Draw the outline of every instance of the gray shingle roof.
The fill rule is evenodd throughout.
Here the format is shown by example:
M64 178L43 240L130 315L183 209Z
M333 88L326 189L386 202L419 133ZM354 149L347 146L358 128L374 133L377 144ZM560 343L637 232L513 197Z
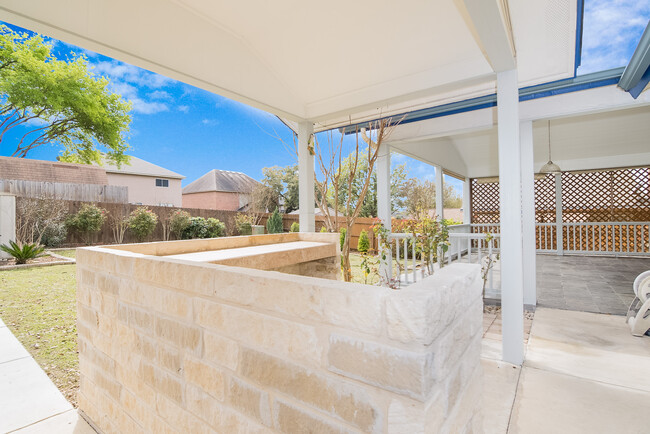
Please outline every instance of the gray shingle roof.
M213 169L188 185L183 188L183 194L216 191L226 192L247 193L253 192L254 187L260 183L242 172L237 172Z
M102 166L106 171L108 173L117 173L139 175L156 177L169 178L184 179L185 176L133 156L130 156L130 164L122 164L120 168L108 162L104 161Z

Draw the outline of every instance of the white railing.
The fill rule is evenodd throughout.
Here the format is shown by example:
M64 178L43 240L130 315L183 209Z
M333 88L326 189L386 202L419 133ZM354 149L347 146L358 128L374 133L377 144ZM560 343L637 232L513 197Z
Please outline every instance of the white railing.
M497 255L499 252L498 244L501 236L497 233L492 235L489 239L486 233L474 233L452 232L450 230L449 239L450 245L447 258L447 263L450 264L454 261L480 264L483 270L487 268L488 262L491 258L492 265L487 271L485 290L486 293L498 290L501 285L495 285L494 280L494 265L497 260Z
M535 230L536 243L538 252L558 252L558 245L560 249L559 253L580 254L591 254L622 256L628 255L635 256L650 256L650 222L580 222L578 223L562 223L558 240L558 223L536 223ZM495 234L500 232L500 224L471 224L472 232L489 232Z
M400 283L408 285L422 279L428 275L433 271L428 269L425 256L420 255L420 261L417 260L416 247L413 234L409 233L391 233L389 240L391 247L391 258L394 258L399 276ZM428 262L432 267L433 261L432 255L429 255Z

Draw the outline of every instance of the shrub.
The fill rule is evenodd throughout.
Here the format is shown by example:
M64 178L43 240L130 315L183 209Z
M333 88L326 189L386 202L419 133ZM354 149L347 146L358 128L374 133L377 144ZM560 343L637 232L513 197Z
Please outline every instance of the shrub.
M170 218L170 230L174 235L177 239L182 239L185 231L190 226L191 220L191 215L187 212L183 210L176 210Z
M298 222L294 222L291 224L290 231L291 232L299 232L300 230L299 224Z
M83 241L87 244L91 244L94 235L100 231L106 219L106 210L93 204L83 204L78 212L73 216L68 218L66 222L66 226L75 229L81 234Z
M213 238L225 236L225 224L217 219L215 218L209 218L206 220L207 228L207 238Z
M368 233L366 230L362 230L359 237L357 249L359 253L367 253L370 247Z
M138 241L142 242L152 234L158 222L158 218L156 214L147 207L137 207L130 215L128 219L128 226L135 236Z
M25 264L29 260L36 258L42 255L45 248L39 244L33 243L25 243L10 241L8 245L0 245L0 249L13 257L17 264Z
M321 233L327 233L327 228L324 226L322 226L320 230Z
M341 228L340 231L340 249L343 250L344 242L345 242L346 232L347 231L346 228Z
M188 239L207 238L208 230L207 223L205 219L201 217L191 217L189 221L189 225L184 229L182 235L181 239Z
M67 228L63 222L58 222L48 225L42 232L40 241L43 246L50 247L56 247L62 244L66 240L67 234Z
M16 240L25 243L34 243L54 247L60 244L65 240L67 233L65 222L68 210L68 205L63 201L55 199L43 197L39 198L31 198L19 197L16 201Z
M277 207L268 219L266 224L267 232L270 234L279 233L283 233L283 223L282 218Z
M254 217L248 214L238 213L235 217L235 223L237 230L240 235L252 235L252 226L254 222Z

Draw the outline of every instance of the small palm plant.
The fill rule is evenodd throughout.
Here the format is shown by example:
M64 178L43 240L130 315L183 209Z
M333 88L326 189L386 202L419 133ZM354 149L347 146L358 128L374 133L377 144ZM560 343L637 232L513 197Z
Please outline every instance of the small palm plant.
M9 241L9 244L0 245L0 249L13 257L17 264L25 264L29 260L34 259L42 255L45 249L45 247L35 243L26 243Z

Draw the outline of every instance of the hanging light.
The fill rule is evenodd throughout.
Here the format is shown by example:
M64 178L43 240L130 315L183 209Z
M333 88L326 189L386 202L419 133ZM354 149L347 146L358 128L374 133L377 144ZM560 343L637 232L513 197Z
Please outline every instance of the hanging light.
M548 122L548 139L549 157L549 161L540 168L540 173L547 174L554 174L561 173L560 167L556 164L552 162L551 155L551 138L550 119Z

